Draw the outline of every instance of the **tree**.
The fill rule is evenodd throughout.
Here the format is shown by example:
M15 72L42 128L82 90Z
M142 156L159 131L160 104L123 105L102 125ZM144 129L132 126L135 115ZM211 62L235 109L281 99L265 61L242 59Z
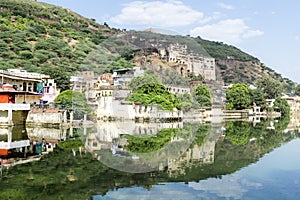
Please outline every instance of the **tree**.
M249 90L250 94L251 103L249 104L253 105L256 104L256 106L260 106L263 110L267 108L267 106L264 95L262 91L258 89L252 89L254 90Z
M60 68L56 67L48 66L50 67L45 67L42 69L42 73L43 73L50 76L50 77L54 79L54 80L57 85L57 87L61 89L61 91L67 90L70 89L70 75L65 71Z
M250 96L248 87L244 84L238 83L232 86L232 88L228 89L226 92L226 101L227 109L232 110L236 109L237 110L241 110L249 107L250 103Z
M166 68L161 68L160 73L159 71L159 76L163 83L163 84L168 85L184 86L188 86L189 84L187 80L188 79L186 79L176 71L172 69Z
M82 119L84 116L84 114L89 114L91 110L91 109L86 100L85 95L79 92L70 90L66 90L58 95L55 99L54 102L60 109L72 109L74 112L74 119Z
M134 102L139 102L143 104L156 104L158 105L160 109L168 110L172 110L175 108L179 109L180 108L178 100L175 95L170 93L162 84L152 83L146 83L137 88L129 98L129 101Z
M160 80L155 75L145 74L147 75L135 77L130 81L128 85L130 89L134 91L136 90L143 85L146 84L154 83L155 84L162 84Z
M187 111L195 107L194 104L196 104L196 102L194 102L194 100L192 96L193 95L187 94L189 93L185 93L183 94L178 94L176 95L179 102L180 107L183 111Z
M262 91L266 99L276 99L276 98L281 96L281 94L283 91L283 87L281 83L273 79L268 76L263 76L262 78L258 80L256 84L258 89Z
M211 95L209 89L204 85L201 85L197 86L194 90L194 96L200 107L204 107L211 106Z
M289 116L290 112L290 107L286 100L282 98L278 97L277 99L276 97L274 104L274 108L280 112L282 113L280 114L284 117Z
M295 88L295 94L299 96L300 96L300 85L298 83L297 86Z
M126 58L119 58L119 59L111 63L105 70L106 73L110 73L114 70L122 69L127 68L132 68L136 66L134 64L129 62L126 60L124 59Z

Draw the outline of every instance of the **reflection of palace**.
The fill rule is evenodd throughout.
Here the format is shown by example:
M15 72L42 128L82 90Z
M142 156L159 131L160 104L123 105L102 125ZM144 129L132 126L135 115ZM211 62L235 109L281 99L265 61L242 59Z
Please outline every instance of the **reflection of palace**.
M172 160L168 160L168 171L170 175L171 176L175 176L178 174L185 174L184 170L186 169L181 167L184 166L189 167L189 165L193 162L191 161L196 161L201 164L213 164L214 162L215 150L215 146L220 137L223 133L223 129L221 128L217 128L219 129L212 129L216 131L214 131L209 134L208 137L205 138L205 142L200 146L196 144L192 147L187 150L182 156L177 159Z
M152 136L157 134L157 132L163 129L178 128L183 128L183 123L179 122L171 123L136 123L132 121L123 121L121 122L108 122L97 124L96 128L97 128L96 132L89 134L86 139L86 147L91 150L93 150L110 149L114 140L120 138L120 136L126 134L135 135Z
M107 150L111 150L113 155L117 150L123 151L122 149L118 149L119 144L121 147L125 144L121 136L125 134L135 135L152 136L156 135L159 131L163 129L178 128L183 129L183 123L135 123L131 121L126 121L124 122L109 122L98 124L96 132L91 133L87 135L86 140L86 148L92 151ZM188 166L194 161L201 164L214 164L215 146L220 137L223 135L223 129L220 124L220 126L214 127L210 126L210 131L204 139L204 143L200 146L195 144L189 148L184 152L180 152L177 157L170 157L166 155L166 163L164 164L162 163L158 164L157 169L163 170L167 168L170 175L183 174L185 173L181 166L183 165ZM175 144L178 142L185 140L186 139L174 137L171 142ZM151 166L155 168L155 166Z

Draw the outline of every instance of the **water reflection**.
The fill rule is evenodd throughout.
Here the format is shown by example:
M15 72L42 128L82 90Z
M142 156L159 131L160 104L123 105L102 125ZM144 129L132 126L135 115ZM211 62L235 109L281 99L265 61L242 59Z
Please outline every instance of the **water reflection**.
M153 124L135 124L130 122L100 124L93 129L75 129L66 133L53 131L53 138L64 140L63 145L58 147L51 153L44 156L40 162L34 162L23 165L15 166L5 172L1 180L0 196L20 197L43 199L86 199L90 197L97 199L141 198L148 199L158 198L165 199L187 197L191 199L206 198L210 199L256 197L251 192L255 191L256 196L265 197L258 191L265 190L266 185L270 185L272 193L276 193L276 185L260 178L265 177L275 182L274 178L266 177L266 173L271 176L269 169L263 164L264 159L275 149L299 137L299 132L287 130L289 120L284 120L263 120L259 123L233 121L215 124L191 124L187 123ZM160 148L151 149L144 143L137 143L140 141L155 142ZM169 139L156 141L160 133L173 136ZM86 151L73 155L72 150L78 151L79 145L86 146ZM37 138L42 136L48 130L36 130ZM271 166L276 166L276 160L265 164ZM295 194L296 190L285 189L291 194ZM32 129L27 129L29 136L33 138L31 134ZM73 139L80 137L81 144ZM72 140L68 139L71 131L73 135ZM276 154L279 159L284 156ZM289 172L298 177L297 173ZM275 129L269 129L271 124ZM300 164L299 158L295 164ZM289 170L295 170L291 165ZM255 174L258 168L260 173ZM130 148L129 144L135 144ZM289 151L290 155L294 155Z
M190 162L190 160L197 160L201 163L213 163L214 159L214 151L216 142L223 133L223 129L222 124L218 124L218 126L185 124L181 122L167 123L137 123L130 121L125 122L110 122L98 124L94 130L87 135L85 143L88 150L93 151L101 162L112 168L133 173L138 173L168 169L172 173L180 168L181 163Z
M19 154L26 154L27 147L31 146L30 145L30 141L27 137L26 131L24 127L17 126L15 127L4 127L0 128L0 156L9 156L9 154L14 154L12 153Z
M23 125L16 125L18 126L0 127L0 161L1 167L5 167L7 168L19 164L23 164L31 161L35 161L41 158L41 155L52 151L57 143L66 139L66 130L49 128L37 127L26 127Z

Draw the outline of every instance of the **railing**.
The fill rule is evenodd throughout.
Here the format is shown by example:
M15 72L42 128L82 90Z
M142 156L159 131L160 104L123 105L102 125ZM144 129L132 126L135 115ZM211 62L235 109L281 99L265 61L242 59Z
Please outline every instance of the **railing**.
M8 149L19 148L23 147L30 146L30 141L28 140L20 140L22 141L6 142L1 141L0 144L0 148L3 149Z
M30 104L20 104L4 103L0 103L0 110L30 110Z
M56 108L58 107L54 104L32 104L32 107L35 108L46 108L44 109L52 108Z

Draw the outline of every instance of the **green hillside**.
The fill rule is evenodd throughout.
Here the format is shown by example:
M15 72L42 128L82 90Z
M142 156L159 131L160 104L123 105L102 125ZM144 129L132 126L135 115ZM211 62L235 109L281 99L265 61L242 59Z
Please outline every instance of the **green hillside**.
M69 10L43 3L26 0L1 0L0 5L0 69L17 68L22 68L30 71L41 72L49 74L55 74L57 70L61 76L68 76L77 71L86 70L81 64L86 56L113 31L107 27L99 25L92 19L87 19L76 14Z
M258 61L258 59L246 53L231 45L228 45L221 42L217 42L205 40L200 38L201 37L198 37L194 40L198 41L196 42L201 45L209 54L211 56L217 59L225 59L228 57L232 57L237 60L242 61Z

